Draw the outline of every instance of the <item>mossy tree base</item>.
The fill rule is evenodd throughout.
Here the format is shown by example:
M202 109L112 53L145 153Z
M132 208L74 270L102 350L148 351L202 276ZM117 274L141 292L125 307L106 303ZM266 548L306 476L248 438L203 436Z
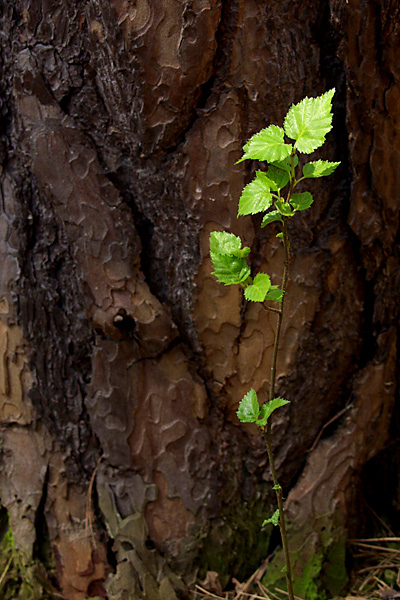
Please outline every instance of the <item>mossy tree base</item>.
M294 594L305 600L313 600L340 595L348 581L345 565L346 534L344 529L340 527L335 528L331 522L321 518L319 530L305 536L305 530L294 533L289 531L291 546L290 554L294 579ZM283 570L285 562L283 554L280 550L275 556L263 579L264 585L268 588L275 588L286 589L286 582Z

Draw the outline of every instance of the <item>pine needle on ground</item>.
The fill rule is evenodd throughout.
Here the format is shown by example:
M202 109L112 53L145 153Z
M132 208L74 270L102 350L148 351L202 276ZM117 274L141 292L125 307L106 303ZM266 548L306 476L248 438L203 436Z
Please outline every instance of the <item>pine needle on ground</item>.
M400 600L400 537L392 536L349 540L353 553L354 566L351 575L351 582L348 594L343 600ZM269 560L267 559L259 569L244 583L234 580L235 589L218 594L213 591L209 591L200 585L196 585L193 599L198 600L287 600L287 592L279 589L270 590L263 585L261 580L267 568ZM303 600L297 596L295 600Z

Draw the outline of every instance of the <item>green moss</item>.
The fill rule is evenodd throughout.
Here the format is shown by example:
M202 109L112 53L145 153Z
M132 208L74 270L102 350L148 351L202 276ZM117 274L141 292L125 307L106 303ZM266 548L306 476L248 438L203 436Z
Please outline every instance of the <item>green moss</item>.
M8 525L7 513L5 509L1 509L0 520L0 598L3 600L53 600L61 597L53 587L48 578L48 574L44 565L38 561L34 561L27 558L22 551L16 549L15 547L13 535Z
M204 578L207 571L217 571L223 588L233 576L242 581L251 575L258 567L267 554L272 527L261 531L261 525L265 518L265 504L259 499L235 506L228 506L221 517L211 521L210 526L201 543L203 548L199 561L200 568L199 577Z
M299 564L292 560L292 564L296 573L293 583L294 594L306 600L322 600L325 596L319 579L323 562L323 556L320 552L310 555L305 563L303 563L299 569ZM283 561L283 556L280 556L280 561L274 560L263 579L263 584L269 589L273 589L277 587L281 589L287 589L286 581L284 573L282 572L284 564Z
M295 536L289 532L289 543L292 548L298 549L290 552L293 576L293 582L294 594L306 600L320 600L329 597L338 596L343 590L347 582L347 575L345 567L345 534L341 528L334 528L331 522L324 525L320 522L319 534L315 532L307 535L305 526L302 532L297 531ZM269 566L262 583L270 590L276 587L287 590L285 577L282 571L284 564L284 558L282 552L278 552Z
M305 599L314 600L321 599L325 597L318 580L320 575L323 562L323 558L322 554L315 554L310 557L304 566L302 576L294 580L294 593Z
M336 596L340 595L347 583L348 578L345 566L346 551L345 540L339 540L332 542L327 550L325 560L323 564L322 579L324 587L329 591L331 595Z

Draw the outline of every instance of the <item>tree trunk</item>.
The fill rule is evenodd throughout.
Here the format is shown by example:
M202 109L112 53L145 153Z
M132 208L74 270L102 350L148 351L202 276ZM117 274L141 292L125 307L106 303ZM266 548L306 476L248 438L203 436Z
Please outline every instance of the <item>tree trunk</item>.
M261 267L279 283L282 252L273 229L260 231L258 218L236 218L238 197L254 172L251 163L235 165L249 136L268 124L281 122L291 103L335 87L334 122L323 158L343 161L335 176L314 182L314 207L290 223L292 261L278 367L278 392L292 402L274 419L273 434L278 470L286 495L298 592L309 596L321 585L336 594L344 585L344 543L361 524L359 505L363 492L363 469L394 437L396 422L398 292L399 288L398 211L400 132L400 9L397 2L379 0L259 2L255 0L96 0L80 1L4 0L1 6L1 166L0 393L2 427L1 500L8 513L16 547L28 563L42 560L51 545L60 590L67 600L80 600L90 596L171 600L192 588L197 577L216 570L222 583L250 576L270 551L270 532L260 533L260 523L274 511L272 486L263 439L253 427L240 425L235 414L239 400L253 386L262 398L268 388L275 316L256 304L246 304L238 291L216 283L207 253L210 230L231 230L253 248L253 268ZM268 581L279 580L278 559L267 572ZM376 459L368 477L378 480L383 464Z

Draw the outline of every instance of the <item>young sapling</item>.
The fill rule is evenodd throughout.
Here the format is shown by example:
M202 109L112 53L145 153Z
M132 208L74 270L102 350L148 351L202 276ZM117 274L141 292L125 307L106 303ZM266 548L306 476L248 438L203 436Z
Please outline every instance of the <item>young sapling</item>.
M263 214L261 228L276 222L281 230L277 235L283 245L283 268L281 286L273 285L268 274L261 272L252 276L250 267L246 259L250 252L250 248L242 245L241 239L232 233L215 231L210 235L210 255L217 280L226 285L239 285L243 290L246 301L263 303L265 308L277 315L272 358L268 398L260 405L256 391L252 388L240 402L237 412L238 419L244 423L255 423L264 434L278 508L272 516L264 521L263 525L270 523L279 526L285 560L285 573L289 600L294 600L293 588L282 491L277 476L271 442L271 416L274 411L290 402L275 395L275 386L279 339L283 320L290 259L290 245L288 235L288 222L297 212L307 210L313 203L313 197L309 191L295 192L299 183L305 180L331 175L340 163L318 160L305 163L300 174L298 154L310 154L324 144L326 134L332 129L332 100L335 90L331 90L316 98L306 98L289 108L282 127L271 125L252 136L243 148L244 153L238 163L249 159L267 163L267 170L257 170L255 178L244 188L239 201L238 216ZM295 142L290 144L285 141L285 135Z

